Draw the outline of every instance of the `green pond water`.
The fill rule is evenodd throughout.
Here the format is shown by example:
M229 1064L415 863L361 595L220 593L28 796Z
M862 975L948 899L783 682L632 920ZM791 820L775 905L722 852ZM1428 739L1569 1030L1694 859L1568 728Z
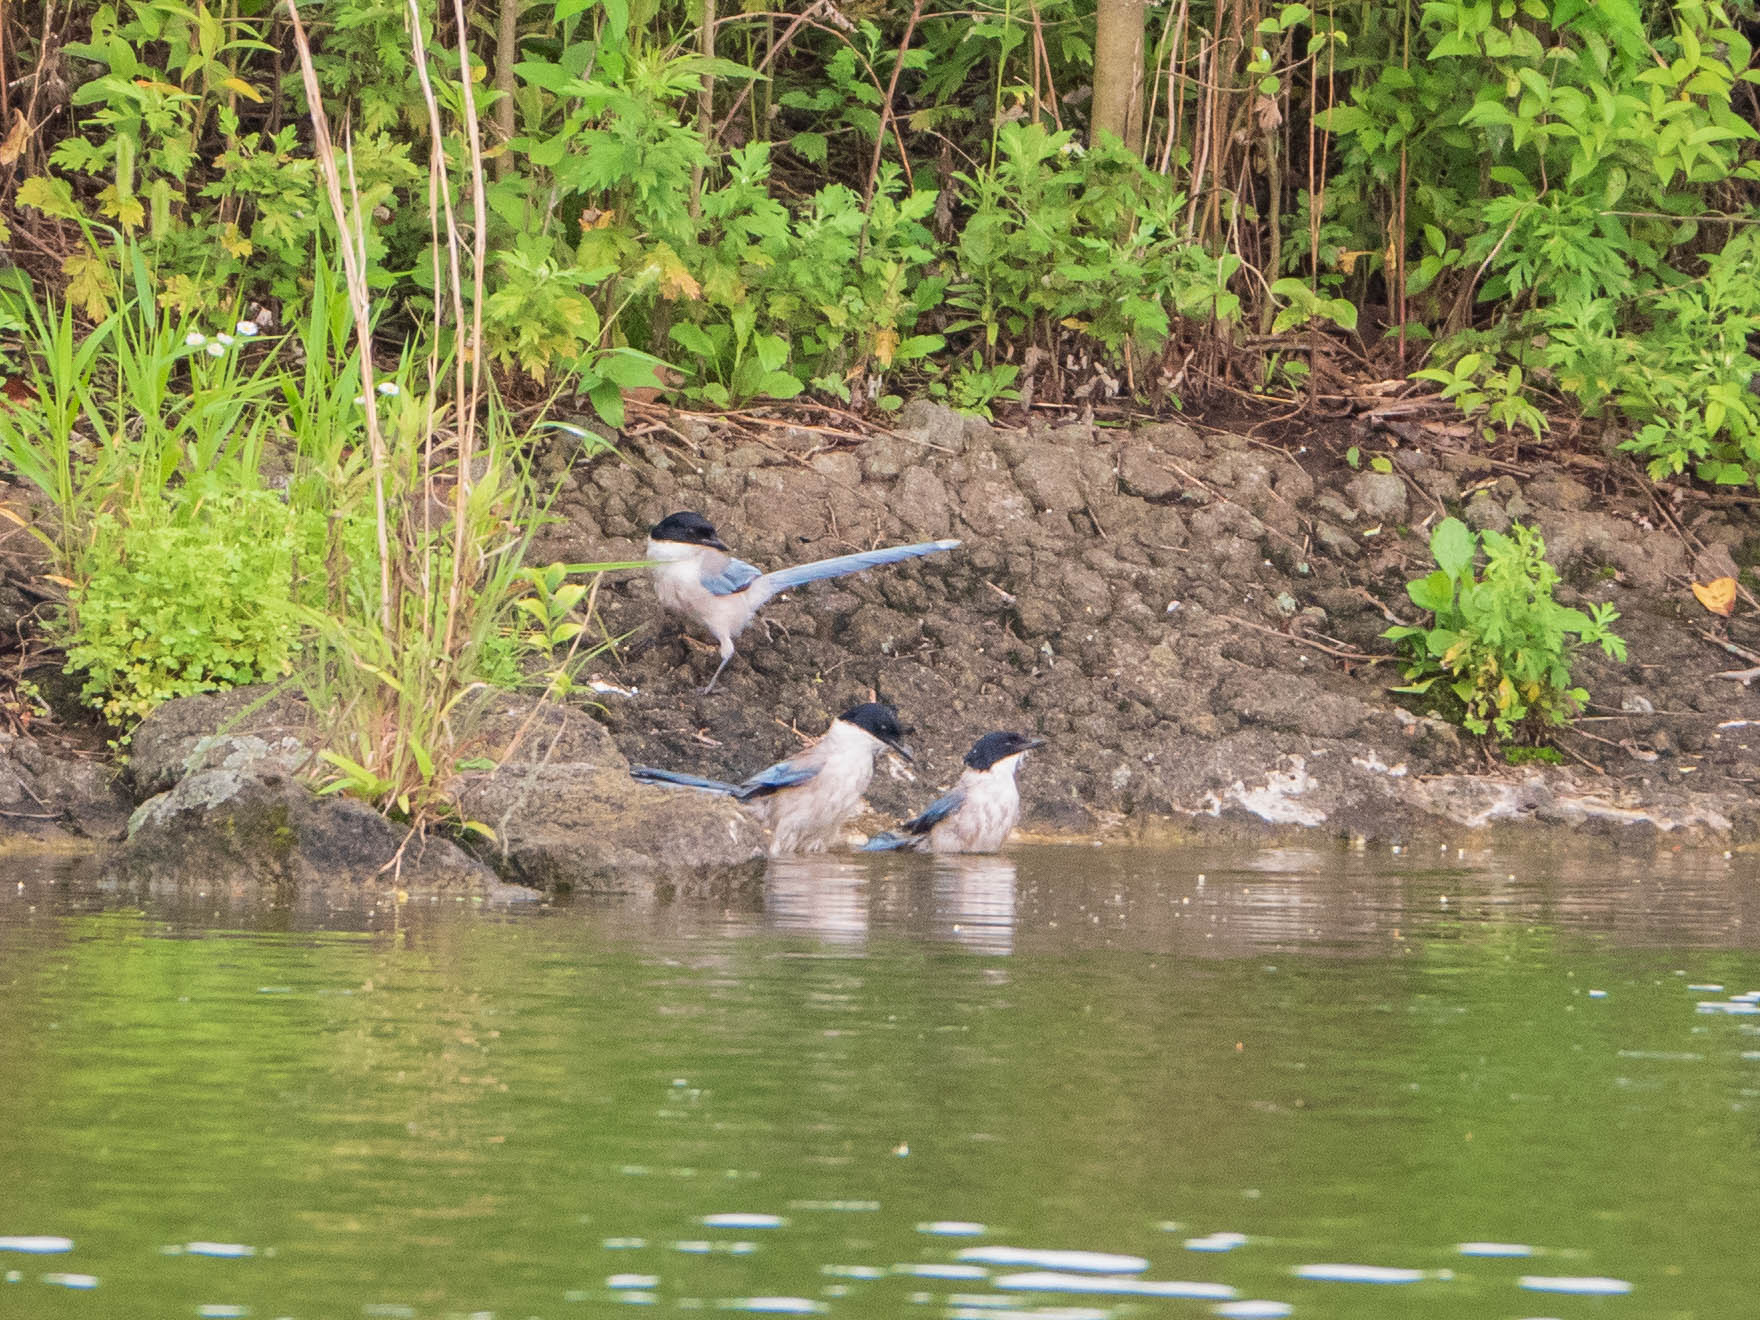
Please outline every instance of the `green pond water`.
M1508 1317L1760 1317L1760 894L1760 862L1711 854L1624 854L1570 845L1515 853L1041 849L952 864L897 857L774 865L762 893L725 906L586 900L508 910L424 898L289 910L201 890L145 898L105 891L75 862L0 861L0 1315L28 1317L561 1317L740 1310L859 1317Z

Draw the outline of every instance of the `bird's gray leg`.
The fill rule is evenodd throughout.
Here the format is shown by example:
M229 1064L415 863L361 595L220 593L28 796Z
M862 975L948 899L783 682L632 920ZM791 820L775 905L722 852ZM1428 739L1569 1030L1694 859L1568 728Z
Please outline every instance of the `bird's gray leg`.
M721 674L733 657L735 652L731 639L721 641L721 660L709 682L701 691L701 695L707 695L713 692Z

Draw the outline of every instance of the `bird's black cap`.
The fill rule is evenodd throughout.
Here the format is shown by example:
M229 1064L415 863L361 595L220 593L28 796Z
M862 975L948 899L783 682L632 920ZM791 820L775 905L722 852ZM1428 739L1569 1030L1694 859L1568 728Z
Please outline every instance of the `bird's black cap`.
M704 546L720 550L728 549L719 537L715 527L700 513L689 511L681 511L669 515L651 529L649 535L652 540Z
M997 731L986 734L978 740L964 758L964 765L979 771L987 770L1006 757L1024 752L1043 745L1043 740L1012 731Z
M839 719L862 729L894 750L908 762L914 762L914 754L902 740L904 736L914 731L911 727L902 725L894 707L883 702L870 702L852 707L841 714Z

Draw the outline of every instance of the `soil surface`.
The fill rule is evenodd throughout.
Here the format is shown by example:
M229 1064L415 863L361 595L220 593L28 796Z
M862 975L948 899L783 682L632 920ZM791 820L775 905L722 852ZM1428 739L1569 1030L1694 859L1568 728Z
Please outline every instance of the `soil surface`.
M981 733L1008 727L1047 738L1021 773L1028 832L1138 835L1197 829L1248 833L1294 825L1392 841L1503 821L1552 823L1739 845L1760 840L1755 794L1760 692L1718 673L1754 664L1739 651L1760 648L1760 605L1746 591L1729 621L1700 606L1689 583L1737 573L1760 554L1755 500L1656 489L1617 454L1492 458L1440 433L1370 434L1338 421L1321 430L1160 422L1127 429L1077 422L1010 429L916 402L889 433L860 437L803 423L656 413L620 440L621 453L575 464L561 447L543 459L562 484L558 521L533 550L537 562L640 559L647 527L674 510L702 511L738 555L766 569L896 542L958 536L960 550L798 590L767 607L712 695L699 693L718 656L672 627L656 627L653 591L641 573L608 578L597 599L600 626L628 642L594 661L604 718L629 759L735 779L791 753L845 707L878 692L918 728L915 772L887 757L869 795L877 824L918 811L959 773L961 755ZM1420 622L1404 584L1430 570L1429 531L1451 512L1482 528L1526 522L1544 533L1565 604L1611 601L1630 649L1623 665L1585 651L1572 674L1592 695L1582 720L1553 739L1565 763L1509 765L1498 750L1389 692L1402 678L1381 633L1392 621Z

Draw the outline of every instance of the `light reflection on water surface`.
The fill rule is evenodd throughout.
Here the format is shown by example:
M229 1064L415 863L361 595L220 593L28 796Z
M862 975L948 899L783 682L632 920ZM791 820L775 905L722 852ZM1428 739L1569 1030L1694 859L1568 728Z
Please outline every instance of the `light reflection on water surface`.
M0 901L0 1315L577 1316L647 1309L926 1316L1733 1316L1751 1313L1760 1271L1743 1243L1755 1201L1760 1063L1760 886L1751 860L1659 851L1622 856L1573 844L1551 851L1409 854L1336 848L1152 851L1024 848L1003 859L849 858L773 864L762 891L718 906L591 900L501 912L447 900L286 911L189 890L147 899L103 892L75 864L11 863Z

